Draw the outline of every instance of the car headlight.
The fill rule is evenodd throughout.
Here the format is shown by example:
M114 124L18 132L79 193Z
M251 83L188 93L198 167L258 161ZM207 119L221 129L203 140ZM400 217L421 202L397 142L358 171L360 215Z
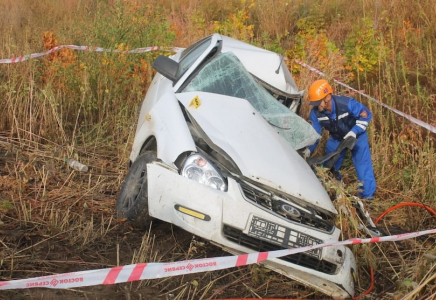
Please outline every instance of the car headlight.
M182 169L181 175L202 184L209 186L218 190L225 191L227 187L226 183L221 175L215 168L211 163L202 156L198 154L192 154L186 161Z

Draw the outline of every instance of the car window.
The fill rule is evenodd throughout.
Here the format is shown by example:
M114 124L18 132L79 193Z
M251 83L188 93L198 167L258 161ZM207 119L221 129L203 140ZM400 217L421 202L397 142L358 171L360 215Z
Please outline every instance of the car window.
M273 97L258 83L254 79L234 54L230 52L220 53L211 60L189 83L183 90L183 92L192 92L197 91L206 92L246 99L277 131L281 135L296 149L300 149L315 142L319 137L311 125L279 102Z
M177 75L176 77L179 78L189 69L198 58L210 45L211 41L211 37L208 37L208 38L201 40L187 48L182 52L178 70Z

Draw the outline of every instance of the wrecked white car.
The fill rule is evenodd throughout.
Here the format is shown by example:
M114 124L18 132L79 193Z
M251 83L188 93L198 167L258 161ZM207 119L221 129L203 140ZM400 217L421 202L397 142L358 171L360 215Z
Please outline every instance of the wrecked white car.
M339 239L340 231L334 224L336 210L320 181L306 162L296 151L311 144L319 137L309 124L295 113L300 106L303 93L298 90L280 55L215 33L170 57L158 56L153 65L157 72L142 104L130 159L131 165L123 184L117 202L118 218L127 218L134 226L145 227L153 217L174 224L195 235L204 238L234 254L308 246ZM266 260L263 265L335 298L348 298L354 296L355 260L351 250L342 245Z

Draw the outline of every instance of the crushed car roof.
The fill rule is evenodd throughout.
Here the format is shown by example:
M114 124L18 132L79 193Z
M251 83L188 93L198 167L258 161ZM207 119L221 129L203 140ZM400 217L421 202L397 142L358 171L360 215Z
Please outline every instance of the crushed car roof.
M284 93L292 95L302 95L305 91L299 91L292 76L284 62L284 57L276 53L249 44L226 36L220 35L223 41L223 45L222 52L233 52L244 65L247 70L253 75Z

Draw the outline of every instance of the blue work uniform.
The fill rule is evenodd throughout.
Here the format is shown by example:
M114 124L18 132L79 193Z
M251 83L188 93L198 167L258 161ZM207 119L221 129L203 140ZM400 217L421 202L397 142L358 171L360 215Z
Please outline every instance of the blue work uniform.
M376 188L376 183L374 175L367 133L366 129L372 117L372 115L368 108L364 105L352 98L344 96L332 95L332 113L326 111L320 112L316 106L311 110L309 118L314 129L321 135L322 128L326 129L329 133L329 138L326 145L326 154L335 151L345 136L349 131L353 131L356 135L357 142L351 151L353 163L355 167L358 179L363 185L363 190L359 190L359 194L362 198L369 199L373 198ZM340 153L340 156L334 165L334 170L338 171L342 164L346 153L346 149ZM311 153L313 153L319 141L318 139L316 143L308 147Z

